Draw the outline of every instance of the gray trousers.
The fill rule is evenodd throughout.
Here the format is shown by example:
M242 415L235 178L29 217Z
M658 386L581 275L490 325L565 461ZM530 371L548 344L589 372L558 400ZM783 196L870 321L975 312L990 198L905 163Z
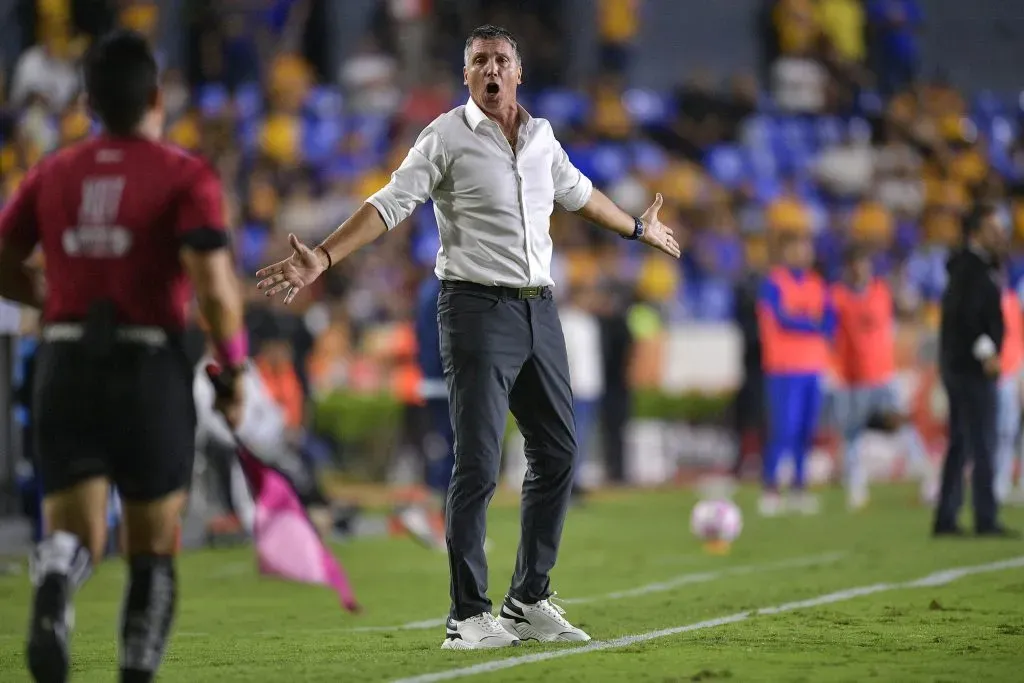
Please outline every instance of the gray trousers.
M459 621L493 609L487 596L488 570L484 549L487 508L496 488L500 467L502 442L510 409L524 437L528 466L522 490L520 543L509 595L529 604L550 596L549 573L555 564L573 480L573 467L577 449L567 356L559 317L549 288L536 298L519 299L512 290L446 282L439 296L438 316L441 349L454 434L455 464L447 498L446 534L450 568L451 616Z

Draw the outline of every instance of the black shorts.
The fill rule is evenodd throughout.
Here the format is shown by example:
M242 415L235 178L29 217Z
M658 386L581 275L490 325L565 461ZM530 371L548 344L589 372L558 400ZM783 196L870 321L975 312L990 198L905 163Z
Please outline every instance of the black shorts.
M63 490L91 478L102 476L112 480L124 501L143 502L159 499L175 491L188 488L192 474L196 420L193 392L193 371L179 345L152 347L136 344L118 344L108 358L96 361L79 342L46 342L39 348L33 400L36 461L45 496Z

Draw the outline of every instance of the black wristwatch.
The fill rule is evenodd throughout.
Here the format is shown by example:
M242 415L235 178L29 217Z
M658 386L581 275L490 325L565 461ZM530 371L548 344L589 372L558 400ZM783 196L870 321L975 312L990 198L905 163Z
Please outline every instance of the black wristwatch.
M634 217L634 232L630 235L621 235L622 238L628 240L637 240L643 237L645 233L645 226L642 220L638 217Z

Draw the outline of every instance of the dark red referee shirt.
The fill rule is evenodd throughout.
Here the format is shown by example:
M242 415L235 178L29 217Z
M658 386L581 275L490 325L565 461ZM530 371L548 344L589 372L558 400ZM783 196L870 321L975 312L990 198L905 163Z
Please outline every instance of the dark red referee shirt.
M179 259L179 249L185 244L201 250L227 246L221 185L216 173L206 162L172 146L138 137L118 138L103 136L70 147L43 160L28 173L0 216L0 239L30 248L41 243L44 258L47 286L43 322L75 321L84 319L93 301L108 299L115 303L120 325L159 326L173 332L183 329L192 290Z

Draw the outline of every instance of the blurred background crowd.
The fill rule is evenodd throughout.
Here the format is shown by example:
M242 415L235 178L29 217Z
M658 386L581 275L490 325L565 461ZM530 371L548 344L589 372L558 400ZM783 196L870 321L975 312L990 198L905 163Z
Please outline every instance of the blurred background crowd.
M974 196L998 202L1013 230L1013 282L1024 273L1024 152L1019 95L1010 85L1024 23L1006 1L840 0L384 0L10 0L0 5L0 204L12 195L26 169L40 157L89 134L92 124L79 94L76 60L93 37L118 24L149 34L160 52L169 141L210 158L224 180L240 270L249 285L257 268L284 255L289 231L308 243L323 238L387 180L425 123L466 99L461 77L463 38L472 27L487 22L509 27L519 38L524 54L523 104L533 115L549 118L573 162L624 208L639 215L659 190L665 197L664 217L685 236L685 254L679 263L594 230L566 212L553 216L556 279L562 308L579 314L567 331L571 355L589 355L596 380L586 390L615 404L644 382L656 385L660 365L649 363L642 344L672 326L743 324L743 305L769 257L773 236L791 230L813 235L820 271L834 279L846 243L870 244L878 268L893 284L904 325L934 326L948 249L959 237L959 215ZM328 459L342 450L329 406L346 397L349 423L371 423L387 405L416 405L419 385L413 329L417 288L432 272L438 241L433 211L428 204L379 243L339 265L287 310L261 298L250 285L249 324L259 369L295 429L304 425L326 438ZM353 408L359 396L375 398L361 414ZM31 345L32 322L24 320L25 344ZM992 6L972 14L964 4Z

